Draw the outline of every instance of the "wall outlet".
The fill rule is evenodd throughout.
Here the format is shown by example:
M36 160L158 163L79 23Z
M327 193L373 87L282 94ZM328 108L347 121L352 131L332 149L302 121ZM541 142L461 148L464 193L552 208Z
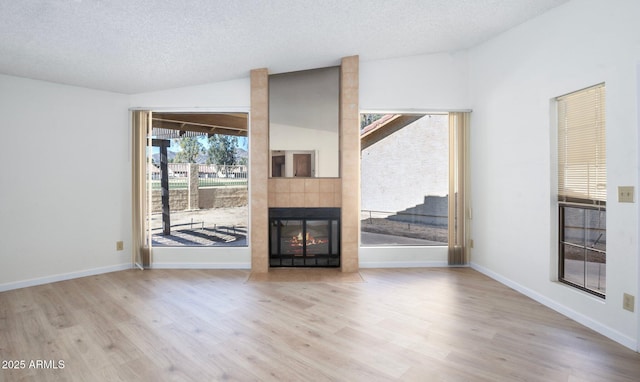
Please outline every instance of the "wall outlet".
M634 187L632 186L619 186L618 189L618 202L623 203L634 203Z
M623 309L627 310L631 312L634 312L635 301L635 297L632 295L625 293L623 295Z
M116 244L116 250L118 251L122 251L124 249L124 245L123 241L117 241Z
M474 241L475 240L471 239L469 241L469 248L474 248Z

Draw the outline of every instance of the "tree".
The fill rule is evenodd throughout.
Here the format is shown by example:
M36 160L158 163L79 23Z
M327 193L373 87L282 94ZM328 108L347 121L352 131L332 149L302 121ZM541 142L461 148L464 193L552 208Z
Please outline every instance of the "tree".
M177 152L174 161L176 163L196 163L198 156L203 150L203 145L198 141L197 137L185 137L178 139L178 141L181 150Z
M238 147L238 142L237 137L227 135L215 134L209 137L209 147L207 151L207 163L212 164L229 166L237 164L237 160L236 151Z
M361 130L384 116L384 114L362 114L360 119L360 128Z

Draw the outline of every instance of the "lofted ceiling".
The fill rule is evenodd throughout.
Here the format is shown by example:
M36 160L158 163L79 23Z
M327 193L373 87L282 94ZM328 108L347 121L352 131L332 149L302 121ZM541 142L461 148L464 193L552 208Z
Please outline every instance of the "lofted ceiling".
M453 52L470 48L567 1L563 0L212 0L0 0L0 73L128 94L140 93L247 77L251 69L266 67L275 73L336 65L342 56L359 55L361 61L443 52Z

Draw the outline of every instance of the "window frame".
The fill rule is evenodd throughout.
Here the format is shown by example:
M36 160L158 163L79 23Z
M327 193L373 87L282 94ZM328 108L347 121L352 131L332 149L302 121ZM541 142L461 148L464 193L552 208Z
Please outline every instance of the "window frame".
M383 118L387 117L390 120L420 116L417 120L409 123L399 129L394 129L390 135L395 133L423 119L434 117L443 117L444 130L446 135L442 141L446 146L446 154L444 158L447 164L442 166L442 170L447 173L447 178L445 183L447 195L443 196L434 195L434 197L444 197L447 203L445 207L447 216L437 216L437 218L444 218L447 223L442 241L437 240L425 239L434 242L430 244L422 243L365 243L362 238L363 232L376 232L372 231L367 231L363 229L365 223L361 224L358 235L361 248L425 248L448 247L449 243L451 220L449 213L448 206L453 204L450 195L451 171L450 167L451 147L451 121L453 112L437 111L413 111L408 112L400 110L396 111L390 110L379 111L361 110L360 115L361 120L364 115L378 115ZM390 214L402 213L402 210L396 211L390 211L386 210L382 211L378 208L363 210L361 205L361 217L362 222L374 220L377 218ZM410 232L412 222L407 221L402 221ZM366 149L375 145L371 144L364 149L361 147L360 155L362 156ZM383 144L382 142L387 136L385 135L375 144ZM364 136L369 137L375 135L368 131ZM362 218L367 212L369 215L369 219ZM361 169L361 182L365 175ZM387 232L388 235L393 236L404 237ZM365 192L365 187L361 187L360 193ZM374 125L375 121L371 121L368 125ZM410 240L417 239L412 237L405 237ZM361 159L361 168L363 164Z
M585 223L582 228L585 239L582 245L567 241L565 235L565 208L572 208L592 211L596 210L604 213L605 219L604 231L606 236L606 93L605 82L575 91L555 98L557 133L556 152L558 156L557 163L557 217L558 273L557 271L558 281L562 283L604 299L606 298L606 240L604 249L598 249L588 246L587 239L587 233L590 228ZM605 277L605 291L589 288L587 281L587 257L584 258L583 276L584 286L565 278L565 248L567 244L579 248L586 253L593 250L604 255ZM561 103L571 97L586 94L592 90L596 91L593 109L585 110L594 114L593 122L561 121L562 115L569 119L567 110L560 111ZM597 165L604 163L604 197L601 191L592 192L588 181L584 183L575 183L575 172L569 177L565 177L565 170L571 171L570 166L583 165L589 165L594 158ZM565 159L571 155L568 151L567 139L571 139L568 129L576 129L581 124L586 133L596 132L587 146L594 146L595 157L589 157L583 162ZM572 153L584 147L584 142L578 142ZM578 100L577 105L570 105L579 108L583 107L584 100ZM583 186L585 183L587 188L574 190L570 187ZM561 150L565 150L563 160L559 159ZM587 172L583 177L589 178L591 172ZM604 151L604 162L602 156ZM594 131L586 130L590 128ZM600 184L595 185L600 188Z
M558 209L558 280L562 283L566 284L604 299L606 296L606 286L604 293L598 290L589 288L587 284L586 270L583 274L584 286L568 280L565 276L565 245L570 245L579 248L585 252L589 250L604 254L605 258L605 270L606 268L606 249L602 250L587 246L586 240L581 245L565 240L565 208L571 208L604 212L606 217L606 207L604 203L595 205L591 205L580 203L576 203L558 202ZM585 226L581 228L585 231L585 239L587 236L586 231L590 228ZM584 261L586 267L587 260L586 255ZM606 221L605 223L605 233L606 231ZM605 281L606 279L606 269L605 271Z

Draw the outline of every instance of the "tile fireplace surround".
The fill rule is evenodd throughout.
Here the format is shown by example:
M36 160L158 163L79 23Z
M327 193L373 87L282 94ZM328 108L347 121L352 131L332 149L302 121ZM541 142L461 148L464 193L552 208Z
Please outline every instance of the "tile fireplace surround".
M360 175L359 164L360 152L358 92L359 88L359 63L358 56L342 58L340 69L340 107L339 118L340 140L340 178L269 178L269 128L268 69L256 69L251 71L251 91L250 166L251 188L250 195L251 223L251 273L269 273L269 223L268 212L269 208L304 207L334 207L341 208L341 216L340 271L345 272L358 272L358 241L360 218Z

